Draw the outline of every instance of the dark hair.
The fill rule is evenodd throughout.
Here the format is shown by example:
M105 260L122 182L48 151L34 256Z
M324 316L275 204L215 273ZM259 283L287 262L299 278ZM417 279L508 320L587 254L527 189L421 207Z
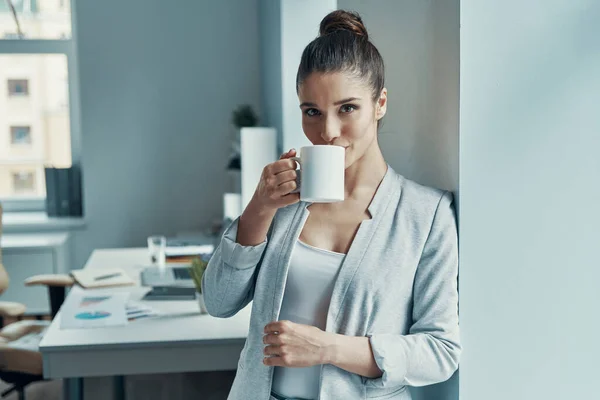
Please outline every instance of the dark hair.
M369 40L367 31L360 16L354 12L336 10L324 17L320 24L320 35L306 46L303 52L296 79L296 88L297 92L301 83L313 72L329 73L334 72L349 72L365 80L371 88L374 102L378 99L384 86L384 65L383 60L378 50Z

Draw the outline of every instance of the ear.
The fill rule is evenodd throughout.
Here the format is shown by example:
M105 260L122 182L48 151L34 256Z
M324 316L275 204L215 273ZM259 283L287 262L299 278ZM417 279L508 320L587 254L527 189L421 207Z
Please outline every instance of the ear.
M377 101L376 108L375 117L376 115L376 120L380 120L386 114L387 106L387 89L383 88Z

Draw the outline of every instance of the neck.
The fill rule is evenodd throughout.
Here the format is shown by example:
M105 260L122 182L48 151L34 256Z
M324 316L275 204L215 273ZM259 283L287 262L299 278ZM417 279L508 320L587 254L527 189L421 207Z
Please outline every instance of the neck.
M387 171L388 167L378 144L377 139L375 139L361 158L357 160L349 167L345 171L345 189L347 197L353 197L361 193L365 190L375 192Z

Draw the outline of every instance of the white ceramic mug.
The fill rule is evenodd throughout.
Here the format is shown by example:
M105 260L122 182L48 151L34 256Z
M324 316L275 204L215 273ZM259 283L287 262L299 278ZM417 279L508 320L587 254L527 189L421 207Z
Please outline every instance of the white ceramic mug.
M293 192L300 192L300 200L315 203L329 203L343 201L345 191L344 187L345 167L345 148L339 146L325 145L316 145L312 146L305 146L300 149L299 157L295 157L289 158L298 162L301 168L297 172L299 177L296 181L300 187Z

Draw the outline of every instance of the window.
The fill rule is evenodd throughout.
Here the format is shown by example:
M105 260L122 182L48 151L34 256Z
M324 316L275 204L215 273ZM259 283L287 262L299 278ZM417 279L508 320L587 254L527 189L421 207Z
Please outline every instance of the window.
M8 79L7 85L8 89L8 96L25 96L29 95L29 81L26 79Z
M31 145L31 128L28 126L13 126L10 128L11 140L11 145Z
M67 0L11 0L16 17L13 16L13 11L6 0L0 1L0 37L7 35L11 37L33 39L48 39L52 40L59 39L62 32L65 32L65 36L70 39L71 35L71 1Z
M17 194L27 194L35 192L35 172L30 172L20 171L13 174L13 192Z
M73 110L78 98L78 86L76 78L76 48L72 35L72 20L71 7L74 0L0 0L0 199L6 211L31 210L43 210L45 203L45 182L44 165L66 167L79 160L79 114Z

